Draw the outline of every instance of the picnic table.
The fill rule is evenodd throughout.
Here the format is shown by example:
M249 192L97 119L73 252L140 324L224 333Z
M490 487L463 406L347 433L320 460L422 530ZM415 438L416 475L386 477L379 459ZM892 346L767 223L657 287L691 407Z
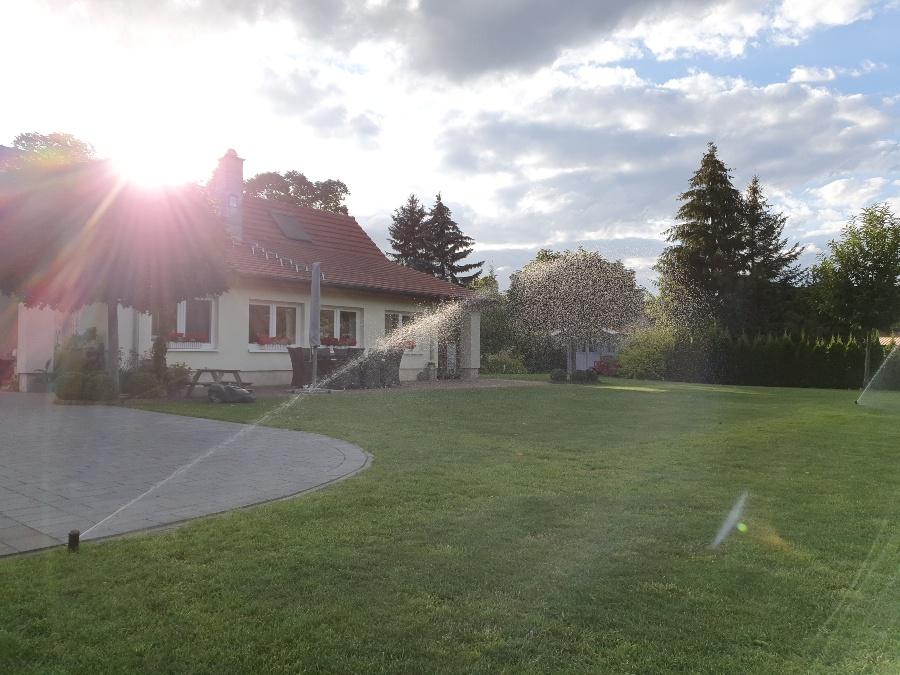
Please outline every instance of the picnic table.
M209 373L215 383L225 384L221 378L227 374L231 374L236 385L243 387L249 386L251 383L242 381L239 369L206 368L194 369L193 377L187 387L185 398L187 399L191 398L194 389L198 384L200 377L205 373ZM208 386L208 383L199 383L202 386Z

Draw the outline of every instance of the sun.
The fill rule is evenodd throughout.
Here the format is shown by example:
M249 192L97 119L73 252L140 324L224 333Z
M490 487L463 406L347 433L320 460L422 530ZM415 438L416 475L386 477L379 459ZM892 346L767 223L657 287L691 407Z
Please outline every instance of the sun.
M137 156L129 154L122 157L112 159L117 172L127 181L146 188L156 188L184 182L173 169L171 163L162 158L144 154Z
M146 188L157 188L202 180L203 172L195 161L191 161L184 151L173 151L166 147L149 147L145 146L130 148L122 148L111 157L117 172L127 181Z

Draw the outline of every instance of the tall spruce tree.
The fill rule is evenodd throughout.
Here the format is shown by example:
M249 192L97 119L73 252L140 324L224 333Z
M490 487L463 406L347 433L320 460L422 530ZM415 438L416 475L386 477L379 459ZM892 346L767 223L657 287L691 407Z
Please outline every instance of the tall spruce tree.
M733 301L744 271L746 250L743 201L739 191L732 185L730 169L718 158L716 145L710 142L698 168L690 182L690 188L678 197L683 203L676 214L677 223L665 233L670 244L662 253L656 268L660 275L660 294L679 299L672 304L683 304L689 297L697 307L688 313L699 319L710 312L723 326L735 328L740 316L739 310Z
M461 264L474 250L474 240L461 232L457 223L452 219L450 209L444 204L439 192L434 205L429 212L426 224L426 258L433 266L433 274L439 278L463 285L469 285L480 276L484 261L466 264ZM473 274L464 274L475 270Z
M789 305L791 288L802 274L797 261L803 250L797 243L791 246L783 235L786 218L780 213L774 212L764 196L758 176L754 176L746 189L744 200L745 275L741 295L743 330L749 333L775 332L782 327L782 321Z
M429 273L434 273L434 265L428 258L427 225L428 215L425 209L421 204L415 194L410 194L405 204L392 213L392 223L389 228L389 242L394 251L388 255L395 261L405 266Z

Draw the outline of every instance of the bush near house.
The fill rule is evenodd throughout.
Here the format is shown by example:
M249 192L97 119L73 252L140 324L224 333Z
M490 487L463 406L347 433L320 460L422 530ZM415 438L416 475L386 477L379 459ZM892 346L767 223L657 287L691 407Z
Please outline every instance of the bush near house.
M565 383L567 380L567 375L566 370L560 368L556 368L551 370L549 376L551 382L558 383Z
M161 378L157 373L158 365L151 360L145 360L120 371L120 388L122 392L131 396L142 398L176 397L190 381L191 370L186 364L176 363L165 367Z
M56 378L55 385L57 398L66 401L99 401L110 400L115 397L115 388L113 380L106 374L102 372L82 372L74 371L63 373Z
M595 383L598 378L598 374L593 369L583 370L574 370L572 374L571 382L578 384L586 384Z
M481 359L481 372L487 374L523 374L528 372L523 357L518 354L511 348L502 349L497 353L483 355Z
M865 355L865 341L850 337L835 336L829 339L787 335L779 336L765 335L752 338L746 335L732 336L727 331L712 329L690 335L680 334L660 327L636 333L619 354L619 375L630 378L745 385L832 388L857 388L862 384ZM889 351L873 340L870 355L873 373Z

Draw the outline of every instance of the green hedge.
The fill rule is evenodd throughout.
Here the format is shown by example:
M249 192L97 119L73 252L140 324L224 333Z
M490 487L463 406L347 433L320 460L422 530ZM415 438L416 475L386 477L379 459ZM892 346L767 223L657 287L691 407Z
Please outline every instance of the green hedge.
M852 337L844 338L837 336L827 340L811 338L806 336L731 336L728 332L712 329L689 335L670 332L663 329L654 329L636 333L619 353L619 376L643 379L658 379L725 384L833 388L860 388L863 379L865 352L864 343ZM871 349L871 372L874 373L890 350L873 341ZM900 372L895 376L900 381Z

